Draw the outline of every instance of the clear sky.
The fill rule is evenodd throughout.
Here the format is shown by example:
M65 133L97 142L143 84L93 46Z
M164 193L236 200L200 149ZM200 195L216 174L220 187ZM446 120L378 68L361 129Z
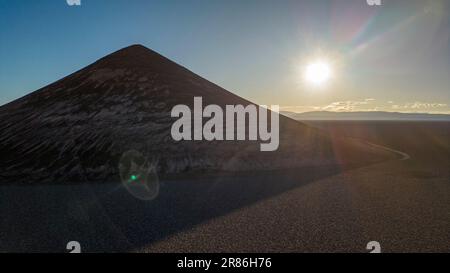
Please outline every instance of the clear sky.
M241 96L261 104L279 104L283 110L298 111L326 110L337 111L379 110L410 112L450 113L450 0L382 0L383 6L368 6L365 0L306 1L224 0L220 1L210 0L151 1L137 0L81 0L81 6L68 6L65 0L0 0L0 106L59 79L122 47L138 43L148 47L179 63L202 76ZM326 63L331 75L324 86L313 85L305 79L305 69L319 60Z

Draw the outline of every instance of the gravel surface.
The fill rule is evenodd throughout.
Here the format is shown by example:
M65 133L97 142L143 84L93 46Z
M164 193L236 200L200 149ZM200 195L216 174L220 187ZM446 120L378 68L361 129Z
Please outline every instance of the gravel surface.
M395 160L341 173L333 168L303 170L274 174L263 174L250 176L163 182L158 199L151 201L142 201L135 198L120 185L41 186L0 186L0 252L65 252L67 241L79 241L84 252L105 252L127 251L152 252L365 252L367 243L374 240L381 243L383 252L426 252L450 250L450 180L447 170L420 168L412 160L402 161Z

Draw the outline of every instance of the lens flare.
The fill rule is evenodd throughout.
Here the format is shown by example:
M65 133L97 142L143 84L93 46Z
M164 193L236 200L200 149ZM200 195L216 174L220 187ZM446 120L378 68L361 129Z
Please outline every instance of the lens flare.
M119 170L123 185L128 191L131 194L135 197L142 200L149 201L155 199L159 193L159 179L156 170L156 164L147 160L141 153L135 150L131 150L123 154L119 163Z

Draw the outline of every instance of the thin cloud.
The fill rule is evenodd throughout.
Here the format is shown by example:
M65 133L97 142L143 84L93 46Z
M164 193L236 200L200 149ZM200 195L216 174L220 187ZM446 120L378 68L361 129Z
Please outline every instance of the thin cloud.
M375 102L375 99L369 98L362 101L354 101L350 100L348 101L344 101L334 102L326 106L321 109L323 111L344 112L364 111L373 110L374 108L368 106Z
M442 103L418 102L420 101L413 102L409 102L402 104L394 104L394 101L380 102L372 98L368 98L363 100L352 100L332 102L332 103L325 105L303 106L283 106L279 108L283 111L295 112L299 113L315 111L344 112L351 112L382 111L393 112L416 113L448 114L450 111L448 104Z
M448 105L443 103L434 103L418 102L414 102L412 103L407 103L400 105L392 105L392 109L399 110L435 110L441 108L447 108Z

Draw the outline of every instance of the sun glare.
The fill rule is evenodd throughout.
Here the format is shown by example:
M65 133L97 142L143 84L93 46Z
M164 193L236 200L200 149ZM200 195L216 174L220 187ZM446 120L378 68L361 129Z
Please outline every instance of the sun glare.
M317 61L309 64L306 68L304 76L305 80L311 84L315 86L322 86L328 82L331 77L332 73L331 67L330 66L327 62L323 61Z

